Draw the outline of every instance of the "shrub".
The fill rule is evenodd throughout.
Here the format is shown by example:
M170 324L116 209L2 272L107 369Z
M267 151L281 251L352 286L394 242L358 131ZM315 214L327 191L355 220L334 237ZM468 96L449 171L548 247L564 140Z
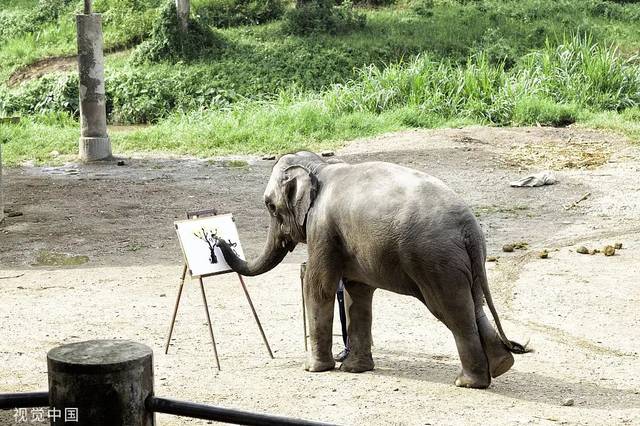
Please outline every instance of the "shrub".
M218 0L196 8L195 13L201 20L209 25L216 27L227 27L240 25L259 24L265 23L281 17L284 12L284 5L283 0Z
M300 35L307 35L316 33L343 34L364 27L366 20L365 15L355 12L350 1L345 1L337 6L335 0L316 0L314 1L307 1L298 4L295 8L288 11L285 16L284 31L291 34Z
M548 42L545 49L532 53L525 58L521 66L522 78L536 82L537 89L553 100L562 103L574 103L590 109L621 110L640 105L640 67L636 58L624 59L613 46L605 46L594 43L589 36L576 35L553 48Z
M190 19L187 33L181 31L174 2L169 2L162 10L152 29L150 38L138 46L132 57L133 63L156 62L167 60L189 60L204 56L206 54L214 54L225 46L221 36L215 33L198 19Z
M356 0L352 2L354 3L352 4L360 6L361 5L373 7L379 7L390 6L396 3L396 0Z
M39 79L31 81L12 92L10 92L0 89L0 115L29 114L43 114L55 112L64 112L77 117L79 110L79 98L78 79L76 75L70 74L51 74Z
M565 126L576 122L579 113L579 109L576 105L559 104L548 98L540 96L526 96L517 100L514 110L512 122L516 125L530 125L559 126Z
M162 0L95 0L93 4L93 10L102 14L102 19L104 27L104 31L105 43L110 46L116 45L121 46L132 46L140 43L151 34L154 23L157 19L160 11L159 6L165 2Z
M60 15L67 11L71 5L75 3L75 0L39 0L38 4L32 9L26 12L19 13L0 10L0 38L8 39L28 32L32 32L39 28L42 24L57 20Z

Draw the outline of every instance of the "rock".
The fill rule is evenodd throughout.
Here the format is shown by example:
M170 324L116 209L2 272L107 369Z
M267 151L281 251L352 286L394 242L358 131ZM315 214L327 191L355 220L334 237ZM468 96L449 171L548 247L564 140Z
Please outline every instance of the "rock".
M125 165L125 161L123 160L118 160L117 162L117 166L123 166Z
M589 254L594 255L601 252L600 251L599 249L593 249L589 251Z
M486 259L487 262L496 262L498 261L498 257L496 256L488 256Z
M583 254L588 254L589 252L589 251L585 246L581 246L576 249L577 254L578 253Z
M528 248L528 243L524 241L522 241L520 242L514 243L513 245L515 249L520 249L527 250Z
M610 245L606 245L608 246L604 247L603 252L605 256L613 256L615 253L615 248L612 246Z
M614 248L617 250L622 249L623 246L622 243L618 243L620 242L614 244Z
M574 406L575 402L574 399L570 398L563 399L562 406Z
M12 218L13 217L18 217L23 215L23 213L19 211L15 211L11 210L7 211L5 209L6 217Z
M549 255L549 252L545 249L546 250L542 250L539 254L539 258L543 259L547 259Z
M276 156L271 154L267 154L269 155L264 155L262 158L262 160L267 160L272 161L270 160L275 160Z
M514 245L510 244L507 244L502 247L503 252L513 252L514 250Z
M335 155L336 154L332 151L328 150L326 151L322 151L321 154L322 157L331 157Z
M60 155L59 151L55 150L51 151L49 155L54 158L59 156Z

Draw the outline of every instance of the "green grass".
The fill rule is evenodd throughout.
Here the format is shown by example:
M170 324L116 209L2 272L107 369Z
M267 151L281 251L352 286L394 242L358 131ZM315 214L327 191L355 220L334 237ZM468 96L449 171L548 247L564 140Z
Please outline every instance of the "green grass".
M616 44L625 57L640 49L640 4L629 4L611 18L593 5L603 3L592 0L583 2L542 0L512 1L488 0L466 4L436 2L431 16L421 16L406 8L389 8L366 10L367 24L364 28L345 35L300 37L283 34L281 21L255 26L244 26L222 29L217 32L227 45L224 49L194 60L156 64L132 64L126 61L111 63L107 69L107 93L110 100L109 117L112 122L133 123L157 122L176 112L215 108L245 99L269 99L292 87L309 92L321 91L336 83L343 83L355 77L357 69L371 65L382 67L426 53L435 60L464 63L470 55L483 51L491 63L503 62L507 69L515 66L522 56L536 49L543 49L547 39L553 45L562 42L568 31L590 34L591 40L601 45ZM75 46L73 11L78 5L73 1L54 23L44 25L31 35L21 35L0 45L0 80L4 80L15 67L44 56L73 53ZM130 7L131 0L103 0L96 3L96 10L104 10L106 46L134 44L146 37L149 31L160 0L143 0L149 7L132 13ZM35 93L28 109L17 108L14 101L0 104L0 115L49 112L50 108L38 109L33 106L50 91ZM17 103L24 106L25 100L21 89L8 90L0 85L0 98L21 98ZM78 113L70 107L67 112Z
M490 0L460 3L453 0L438 0L418 14L410 6L421 0L412 0L397 7L366 10L367 26L344 35L286 36L282 21L215 30L224 43L224 49L177 62L137 63L129 59L134 49L107 57L107 104L111 122L155 124L138 130L111 133L115 152L154 151L206 156L234 153L276 153L302 148L315 149L336 147L345 140L406 128L429 128L463 124L516 125L562 125L573 123L621 132L638 141L638 109L640 102L640 63L636 55L640 46L640 3L621 5L606 1L532 0ZM0 82L0 115L24 115L19 125L0 125L0 142L4 143L4 160L13 165L30 159L39 162L62 161L49 155L52 151L74 156L77 149L77 85L74 75L47 77L8 90ZM4 81L16 67L44 56L74 52L75 46L73 15L81 3L75 0L40 0L68 2L53 20L36 24L33 31L21 32L0 42L0 81ZM106 45L135 45L148 36L162 0L135 0L145 7L133 8L134 0L95 0L96 9L104 11ZM34 2L11 0L11 9L0 9L0 16L19 15L33 7ZM199 0L200 5L219 0Z

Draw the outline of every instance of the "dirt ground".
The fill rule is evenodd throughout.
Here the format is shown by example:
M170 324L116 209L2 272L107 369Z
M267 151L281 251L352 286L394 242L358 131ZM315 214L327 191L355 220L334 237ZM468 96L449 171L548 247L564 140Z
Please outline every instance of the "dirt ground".
M157 396L342 424L364 425L493 424L640 424L640 214L640 149L617 136L575 128L473 128L402 132L350 144L336 154L348 163L383 159L435 174L465 198L474 209L486 234L490 255L500 258L487 264L493 296L508 336L521 342L529 339L536 352L516 357L515 367L485 390L458 389L452 384L459 366L452 335L416 300L379 290L374 296L374 371L356 375L337 371L313 374L302 371L304 353L298 268L307 250L302 245L272 272L246 280L276 358L269 359L236 277L230 274L207 279L206 286L222 369L216 372L200 291L195 282L187 282L168 356L163 351L181 268L181 256L172 222L191 210L212 207L235 214L244 249L250 258L260 252L268 223L261 196L273 162L247 157L201 160L182 158L125 158L125 164L70 165L54 168L24 167L5 170L5 200L12 215L0 225L0 392L46 390L46 351L60 344L91 339L133 339L153 348ZM530 172L553 169L559 181L556 185L534 188L511 188L508 183ZM620 242L624 247L611 257L575 253L578 246L597 248ZM160 425L205 424L203 421L158 415ZM517 242L528 242L528 249L503 254L502 245ZM340 351L339 324L335 319L334 351ZM0 413L0 424L13 424L12 412ZM538 258L542 249L549 249L549 259Z

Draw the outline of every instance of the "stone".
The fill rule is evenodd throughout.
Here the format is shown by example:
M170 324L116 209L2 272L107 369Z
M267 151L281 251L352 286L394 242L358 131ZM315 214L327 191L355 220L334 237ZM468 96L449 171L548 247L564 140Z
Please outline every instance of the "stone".
M326 150L324 151L322 151L321 154L322 157L331 157L335 155L334 151Z
M276 156L271 154L267 154L262 157L262 160L269 160L267 161L275 160Z
M576 249L576 251L577 253L582 254L588 254L589 252L589 251L585 246L581 246Z
M623 247L622 243L619 242L614 244L614 248L617 250L622 249Z
M539 253L539 258L543 259L547 259L549 257L549 253L547 249L543 250Z
M498 257L496 256L488 256L486 259L487 262L496 262L498 261Z
M574 399L570 398L563 399L562 406L574 406L575 402Z
M512 244L507 244L502 247L503 252L513 252L514 250L514 245Z
M125 164L126 164L124 160L118 160L117 162L117 166L125 166Z
M615 249L613 246L609 245L607 245L607 246L602 249L604 250L602 250L605 256L611 256L615 255Z

